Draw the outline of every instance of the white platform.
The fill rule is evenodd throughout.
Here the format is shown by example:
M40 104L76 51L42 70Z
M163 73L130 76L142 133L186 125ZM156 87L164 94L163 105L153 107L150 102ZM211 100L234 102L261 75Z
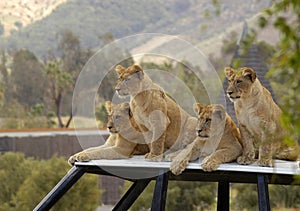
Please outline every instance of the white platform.
M221 164L217 170L224 171L244 172L263 173L281 174L290 175L300 175L300 161L291 161L275 160L275 166L271 168L272 167L261 167L256 165L255 163L251 165L240 165L236 163L231 163ZM170 169L170 162L154 162L146 161L143 156L135 156L132 158L127 159L107 160L106 159L100 160L93 160L89 162L76 162L75 165L78 166L96 166L108 168L111 167L128 167L133 168L166 169ZM201 160L197 161L188 163L187 169L197 169L201 170L202 169L200 164Z

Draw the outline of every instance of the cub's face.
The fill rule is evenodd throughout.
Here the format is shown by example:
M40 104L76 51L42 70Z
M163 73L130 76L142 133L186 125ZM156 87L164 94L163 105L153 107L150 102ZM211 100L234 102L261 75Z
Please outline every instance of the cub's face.
M110 133L119 133L126 129L130 126L130 122L129 118L130 116L130 112L129 103L114 104L109 101L107 102L106 103L106 108L108 115L108 119L107 128Z
M193 107L198 119L196 130L196 134L202 139L207 139L209 138L219 131L224 129L224 126L226 115L224 107L222 105L212 104L214 105L203 106L199 103L195 103Z
M228 67L224 70L226 76L228 80L228 87L226 93L228 98L233 102L235 102L242 98L247 96L252 90L252 86L256 79L256 75L253 69L245 67L237 70Z
M120 97L125 97L130 95L134 95L138 94L141 90L142 84L142 80L144 76L144 74L141 67L137 65L130 66L127 69L119 65L116 67L116 71L118 74L118 82L115 88L115 89L117 93Z

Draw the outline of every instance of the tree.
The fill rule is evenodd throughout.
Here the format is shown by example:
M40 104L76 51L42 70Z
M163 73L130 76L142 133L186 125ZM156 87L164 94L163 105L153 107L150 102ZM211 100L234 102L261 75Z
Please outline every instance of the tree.
M257 186L253 184L234 184L232 192L237 194L233 194L234 196L232 197L231 206L235 208L235 210L247 210L252 211L258 210L258 207Z
M0 188L0 201L1 207L8 206L14 206L13 200L13 196L16 194L23 182L27 177L30 173L31 169L34 164L32 159L26 159L24 155L25 154L23 154L8 152L9 153L1 154L0 157L0 181L1 179ZM5 210L2 208L0 208L0 210Z
M293 186L279 185L270 185L269 192L270 190L270 197L271 207L276 208L300 208L300 187L297 185Z
M58 182L67 172L69 168L65 158L58 158L54 156L49 160L35 160L32 158L25 158L24 154L8 152L0 155L0 177L1 181L0 186L0 211L8 210L13 211L23 210L26 211L32 210L42 199ZM98 189L98 177L95 175L84 175L62 198L51 210L95 210L98 205L99 207L99 201L102 191Z
M106 53L105 54L101 54L101 58L103 56L105 57L100 59L105 63L102 67L100 63L96 63L100 65L97 69L105 69L106 64L110 64L112 56L114 59L112 60L120 59L121 61L119 64L123 66L126 67L130 66L134 64L134 61L129 52L122 52L122 50L115 47L116 48L106 48L108 49ZM118 78L116 73L114 70L110 71L109 71L102 81L98 89L98 94L99 98L103 101L107 100L111 100L115 92L114 89L115 86ZM113 42L115 39L112 33L108 32L105 33L100 35L99 34L98 38L101 42L102 43L101 48L106 46ZM112 65L117 66L118 64L114 64ZM100 74L97 72L93 73L96 74ZM128 58L126 59L124 61L124 58Z
M55 107L55 113L58 120L59 127L68 127L72 118L71 114L68 121L65 126L62 120L62 101L68 89L72 87L73 83L72 77L70 73L61 70L57 61L51 61L46 63L45 67L45 71L48 78L49 84L48 95L49 93L50 97L54 103Z
M263 28L270 24L280 31L281 35L275 54L272 61L273 65L268 74L278 85L282 84L283 95L282 104L283 113L282 118L282 122L285 127L288 128L295 137L299 137L300 133L300 100L299 96L300 88L300 78L299 74L300 68L300 30L299 32L300 24L300 2L297 0L273 0L271 6L264 11L265 15L260 18L259 25Z
M62 128L65 127L69 127L73 116L71 105L72 93L75 83L80 72L85 63L88 59L93 53L90 49L84 50L81 48L80 41L71 31L67 30L62 32L58 35L59 43L57 47L59 58L52 54L44 66L45 71L49 82L48 91L48 95L53 103L55 108L55 113L58 120L58 126ZM67 114L70 116L65 124L62 120L62 115L66 115Z
M38 103L43 103L44 99L45 90L45 86L46 82L42 64L38 60L34 54L28 50L22 49L18 51L13 55L12 72L10 78L12 85L12 97L16 100L27 109L28 109Z
M216 184L212 183L195 182L169 181L168 187L166 207L166 210L172 211L193 210L211 210L214 208L216 195ZM152 199L155 185L154 181L150 183L131 208L132 211L141 211L148 210L151 206ZM124 191L129 188L130 182L125 182L123 190Z
M4 27L2 23L0 21L0 36L4 34Z
M7 66L6 66L7 61L6 54L4 50L1 50L1 58L0 69L0 73L2 77L2 82L0 84L0 101L1 106L3 106L5 102L6 93L9 89L8 76Z

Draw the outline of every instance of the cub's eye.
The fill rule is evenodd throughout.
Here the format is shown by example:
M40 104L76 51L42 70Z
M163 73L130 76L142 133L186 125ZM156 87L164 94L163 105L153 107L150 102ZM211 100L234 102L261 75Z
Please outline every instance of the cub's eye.
M237 80L236 83L237 85L243 82L242 80Z
M209 119L208 117L205 121L205 124L209 124L211 121L210 117Z
M115 118L116 120L120 119L120 115L116 115Z

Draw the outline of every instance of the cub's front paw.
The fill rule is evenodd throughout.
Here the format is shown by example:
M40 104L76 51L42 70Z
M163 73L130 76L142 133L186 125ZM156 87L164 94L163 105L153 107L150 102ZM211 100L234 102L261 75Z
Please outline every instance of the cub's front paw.
M69 158L68 163L71 165L75 165L73 164L77 161L78 162L84 162L89 161L91 160L88 154L89 153L87 153L83 151L81 152L80 152L74 155Z
M162 153L161 155L157 155L153 154L150 152L145 155L145 159L149 161L158 161L156 162L161 161L162 161L163 157Z
M204 172L205 171L209 172L217 170L218 166L219 168L219 163L217 162L213 159L207 158L208 159L204 159L202 162L201 166Z
M70 156L70 158L68 160L69 165L73 166L76 160L76 159L75 155L74 155Z
M248 165L254 163L255 159L251 157L243 155L237 158L237 163L243 165Z
M257 163L259 166L272 167L274 166L273 160L271 159L259 159L257 162Z
M188 164L189 161L186 159L181 159L183 160L178 159L174 159L171 163L170 165L170 169L171 171L174 175L178 175L182 173L185 169Z

